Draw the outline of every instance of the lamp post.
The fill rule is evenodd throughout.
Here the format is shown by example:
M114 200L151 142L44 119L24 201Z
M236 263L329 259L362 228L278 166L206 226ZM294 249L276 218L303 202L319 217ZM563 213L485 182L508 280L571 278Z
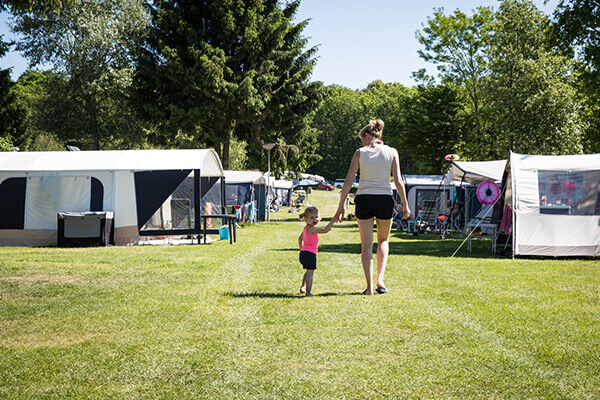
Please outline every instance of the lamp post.
M263 148L267 150L268 154L268 169L267 174L266 197L266 216L267 222L270 222L270 190L269 192L270 184L270 151L277 145L274 143L265 143L264 145L263 143Z

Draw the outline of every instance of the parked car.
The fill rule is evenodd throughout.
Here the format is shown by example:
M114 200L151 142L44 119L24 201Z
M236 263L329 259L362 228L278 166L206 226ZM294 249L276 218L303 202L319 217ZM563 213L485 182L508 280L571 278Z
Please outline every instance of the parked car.
M334 187L340 189L342 188L345 181L345 179L336 179L334 183ZM353 182L352 184L352 188L356 188L360 185L356 182Z
M315 187L315 189L321 190L325 190L330 191L334 189L334 186L328 183L324 182L320 182L318 186Z

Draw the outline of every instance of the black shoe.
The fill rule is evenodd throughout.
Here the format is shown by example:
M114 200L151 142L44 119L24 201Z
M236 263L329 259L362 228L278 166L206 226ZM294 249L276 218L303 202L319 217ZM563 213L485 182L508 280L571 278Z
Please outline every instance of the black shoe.
M388 289L383 287L379 287L379 285L376 289L376 292L380 294L384 294L388 293Z

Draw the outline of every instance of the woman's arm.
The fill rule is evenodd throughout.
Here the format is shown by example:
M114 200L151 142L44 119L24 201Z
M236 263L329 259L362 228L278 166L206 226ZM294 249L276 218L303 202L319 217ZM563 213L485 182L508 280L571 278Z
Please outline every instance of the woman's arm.
M394 152L392 164L392 171L393 181L402 202L403 206L403 214L402 218L407 220L410 216L410 210L408 205L408 201L404 184L401 180L401 176L398 153L396 149L394 149Z
M360 150L356 150L351 161L350 165L345 181L341 190L339 203L338 208L334 216L334 220L342 221L344 213L344 205L345 201L348 196L353 183L359 168Z

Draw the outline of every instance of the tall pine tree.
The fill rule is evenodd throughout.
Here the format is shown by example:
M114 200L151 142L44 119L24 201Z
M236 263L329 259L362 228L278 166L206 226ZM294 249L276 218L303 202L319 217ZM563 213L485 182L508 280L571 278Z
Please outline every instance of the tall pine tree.
M315 64L316 47L305 50L307 41L301 34L307 22L294 23L293 19L300 1L294 1L282 7L277 0L219 0L215 1L181 0L156 0L151 11L153 31L146 50L140 60L136 81L140 108L145 115L160 126L162 134L159 138L164 146L177 146L182 138L192 137L195 143L208 145L220 151L224 167L228 166L231 138L248 141L250 153L262 151L259 143L275 141L282 144L297 144L298 128L304 126L307 117L318 105L322 89L320 83L309 83L309 78ZM299 153L310 157L312 147L304 146ZM303 138L301 143L312 143Z

